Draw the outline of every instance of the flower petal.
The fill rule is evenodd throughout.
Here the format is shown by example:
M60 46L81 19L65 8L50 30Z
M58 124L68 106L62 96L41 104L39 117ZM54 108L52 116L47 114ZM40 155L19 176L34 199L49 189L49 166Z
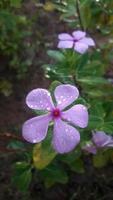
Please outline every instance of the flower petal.
M36 143L40 142L46 137L49 123L51 119L52 118L48 115L43 115L41 116L35 117L31 119L26 121L23 126L22 130L22 134L25 140L26 140L31 143Z
M80 42L88 45L89 46L95 46L95 43L93 39L92 38L84 37L84 38L80 40Z
M78 144L80 141L80 135L78 131L76 130L78 129L76 129L62 121L61 119L57 119L59 120L55 120L54 129L53 141L52 142L54 148L57 152L63 154L61 153L66 153L73 150Z
M73 41L67 41L69 40L65 41L59 41L58 45L56 46L59 48L65 49L68 48L72 48L73 46Z
M78 30L79 31L74 31L72 34L75 40L80 40L80 39L85 37L86 33L86 32Z
M113 145L113 141L112 137L106 134L102 131L97 131L99 132L93 133L93 135L92 140L96 146L101 148L102 147L107 147L108 146L109 148L110 143L112 147Z
M78 98L79 94L79 93L78 89L74 86L67 84L63 84L65 85L60 85L56 87L55 92L54 92L57 103L58 108L62 110L63 109L72 103Z
M92 144L86 144L86 146L83 146L82 149L87 152L94 154L98 153L97 152L97 151L96 147Z
M88 45L84 43L83 43L80 41L76 42L75 43L74 50L80 53L80 54L84 54L87 50L88 49Z
M29 107L33 109L42 110L52 110L54 107L52 100L52 99L49 92L47 90L43 89L36 89L32 90L27 96L26 99L26 103L28 106Z
M62 118L74 124L75 125L80 126L78 127L85 128L88 124L88 113L87 108L83 105L79 104L74 106L73 107L66 111L62 113Z
M58 39L61 40L69 40L73 41L73 37L69 34L65 33L62 33L58 35Z

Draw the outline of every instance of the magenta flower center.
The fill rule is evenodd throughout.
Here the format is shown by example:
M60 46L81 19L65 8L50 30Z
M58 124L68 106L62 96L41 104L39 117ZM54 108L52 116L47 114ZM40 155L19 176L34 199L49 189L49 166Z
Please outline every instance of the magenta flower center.
M52 116L53 118L57 118L61 116L61 111L57 108L55 108L52 112Z

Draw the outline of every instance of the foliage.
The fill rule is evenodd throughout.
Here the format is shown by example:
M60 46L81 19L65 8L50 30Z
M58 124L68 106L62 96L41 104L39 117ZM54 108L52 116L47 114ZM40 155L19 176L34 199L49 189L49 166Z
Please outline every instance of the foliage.
M16 74L16 79L19 79L23 77L27 71L29 66L32 64L32 56L31 59L28 59L26 55L28 54L28 47L30 52L32 48L28 45L30 45L27 41L31 33L30 27L28 29L28 25L31 26L31 22L30 21L25 15L21 13L20 9L22 6L22 1L20 0L10 0L8 1L1 1L0 4L0 57L3 61L2 60L2 65L0 70L3 75L1 80L0 78L0 92L1 92L6 96L10 95L12 91L12 83L15 76ZM8 81L7 79L7 73L9 73ZM6 91L9 90L9 92Z
M72 49L52 50L48 50L47 54L50 59L50 63L43 65L45 76L54 82L50 85L50 90L53 94L56 86L62 83L68 83L73 85L77 85L80 91L80 96L76 103L81 103L87 106L89 110L89 123L86 129L80 130L81 140L80 144L70 153L62 155L57 154L52 148L50 144L52 133L51 127L49 127L48 136L44 141L27 150L33 155L28 155L29 159L21 162L17 162L15 166L15 171L13 179L13 182L23 191L28 189L33 173L39 175L40 179L44 181L46 187L51 187L56 183L60 183L64 184L68 182L68 179L71 172L84 173L85 171L85 165L84 158L90 154L83 151L83 146L86 144L91 142L92 131L103 131L107 134L113 136L113 77L108 77L107 72L112 63L113 42L111 36L113 32L113 15L112 10L113 4L111 0L106 1L84 0L74 0L56 1L58 0L52 2L54 5L54 9L58 10L60 15L60 19L68 23L70 28L80 28L87 31L89 35L92 34L96 42L96 47L82 55L77 53ZM5 10L2 4L2 9L0 12L0 25L2 24L0 41L0 45L3 55L14 57L10 62L10 67L17 66L17 74L19 73L26 72L26 66L24 69L22 62L20 66L17 54L18 50L20 50L21 39L25 36L25 32L19 32L20 26L24 24L26 26L27 22L25 18L18 16L6 9ZM93 167L98 168L104 167L109 163L113 164L113 148L97 149L97 154L89 157L91 160ZM10 1L12 6L17 8L21 6L21 1ZM99 42L98 37L104 39L104 36L107 42ZM45 7L43 8L47 11L51 11ZM16 145L12 144L12 148L14 149ZM4 92L7 94L7 86ZM40 112L36 111L37 115L40 115ZM8 40L11 36L12 41ZM22 155L26 155L25 151ZM8 85L5 81L5 86ZM3 85L0 89L3 90ZM3 79L1 86L4 82L4 81Z

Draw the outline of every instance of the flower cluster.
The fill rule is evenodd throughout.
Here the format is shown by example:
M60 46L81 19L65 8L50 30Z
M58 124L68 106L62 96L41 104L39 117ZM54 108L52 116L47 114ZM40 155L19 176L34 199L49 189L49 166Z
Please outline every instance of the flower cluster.
M113 137L112 137L108 135L104 132L103 131L99 131L94 133L93 132L91 143L89 143L85 146L83 147L83 151L84 150L90 153L95 154L96 154L99 149L104 149L102 148L106 149L104 148L109 148L113 147Z
M74 50L81 54L83 54L87 51L89 46L95 46L95 43L93 39L89 37L86 37L86 32L85 32L78 30L79 31L74 31L72 34L72 35L65 33L63 33L59 34L58 39L59 37L58 48L65 49L75 48L74 49Z
M87 127L88 123L88 113L87 109L84 105L80 104L75 105L68 109L66 108L69 106L79 97L79 93L78 89L74 86L67 84L57 86L54 92L54 95L56 103L53 102L50 92L45 89L38 88L33 90L27 95L26 102L27 106L35 110L39 110L46 111L46 114L39 116L33 118L25 122L23 126L22 132L24 139L31 143L38 143L44 140L47 134L49 125L51 121L54 122L52 142L53 148L59 153L66 153L72 150L79 144L80 140L80 134L76 127L77 126L81 128ZM76 51L81 54L85 53L88 50L89 46L95 46L95 43L93 39L89 37L86 37L86 33L83 31L77 30L79 31L74 31L71 35L67 33L62 33L58 35L59 40L58 44L58 48L68 49L72 48ZM93 154L97 153L98 149L113 147L113 138L102 131L97 131L99 132L94 132L90 143L83 147L83 150Z
M71 104L79 97L79 93L78 89L74 86L67 84L63 84L65 85L61 85L57 86L54 92L54 96L56 101L56 104L54 104L52 98L50 94L50 92L45 89L35 89L30 92L27 96L26 100L26 104L32 109L36 110L40 110L47 111L47 114L35 117L29 120L24 123L22 133L25 140L32 143L36 143L40 142L45 139L45 138L47 134L49 124L52 120L54 122L53 135L52 144L54 149L59 153L64 153L68 152L72 150L79 144L80 140L80 135L79 131L74 127L77 126L81 128L85 128L87 126L88 122L88 113L87 109L84 105L80 104L75 105L70 108L71 109L66 110L66 106L67 107Z

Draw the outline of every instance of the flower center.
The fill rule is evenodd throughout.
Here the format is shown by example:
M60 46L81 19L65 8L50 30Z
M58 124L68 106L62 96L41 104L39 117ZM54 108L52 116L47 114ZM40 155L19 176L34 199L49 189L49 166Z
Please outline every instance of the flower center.
M57 108L52 111L52 116L53 118L57 118L61 116L61 113L59 109Z

